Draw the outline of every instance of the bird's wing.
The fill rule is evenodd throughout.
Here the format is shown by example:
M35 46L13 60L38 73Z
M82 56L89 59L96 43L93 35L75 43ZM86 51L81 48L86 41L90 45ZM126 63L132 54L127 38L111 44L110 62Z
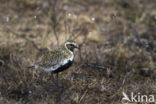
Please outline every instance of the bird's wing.
M61 51L53 50L55 51L48 52L42 59L38 64L39 67L45 68L54 67L56 65L60 64L62 62L63 58L63 53Z

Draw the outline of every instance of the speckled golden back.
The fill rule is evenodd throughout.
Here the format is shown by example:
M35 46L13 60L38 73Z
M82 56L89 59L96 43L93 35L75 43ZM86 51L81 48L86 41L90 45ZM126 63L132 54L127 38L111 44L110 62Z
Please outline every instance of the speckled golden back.
M39 65L38 63L39 67L47 67L45 68L50 67L51 67L56 65L65 60L66 59L70 58L72 55L69 51L70 50L67 50L65 46L63 46L61 47L56 50L48 52L42 59L39 63Z

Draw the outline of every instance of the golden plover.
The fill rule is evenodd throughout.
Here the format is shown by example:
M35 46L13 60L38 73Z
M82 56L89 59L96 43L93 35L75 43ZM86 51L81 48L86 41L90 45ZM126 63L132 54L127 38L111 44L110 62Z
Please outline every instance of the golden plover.
M42 70L47 72L51 72L51 74L54 82L54 78L53 74L56 73L57 83L57 87L58 85L58 73L64 70L65 70L71 66L74 59L74 49L77 48L79 49L78 45L73 41L66 41L65 44L56 50L48 52L47 53L42 59L42 60L30 68L32 68ZM55 81L54 83L56 84Z

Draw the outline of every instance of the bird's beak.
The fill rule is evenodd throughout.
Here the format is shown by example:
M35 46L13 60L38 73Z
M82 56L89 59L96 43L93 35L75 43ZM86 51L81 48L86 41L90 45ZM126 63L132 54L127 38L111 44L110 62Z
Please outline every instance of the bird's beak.
M75 48L80 49L80 47L79 46L75 46Z

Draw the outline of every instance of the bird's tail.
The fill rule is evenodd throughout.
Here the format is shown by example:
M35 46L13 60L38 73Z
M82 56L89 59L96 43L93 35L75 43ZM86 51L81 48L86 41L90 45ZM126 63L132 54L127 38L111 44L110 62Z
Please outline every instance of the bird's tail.
M30 67L26 67L29 69L35 69L35 66L28 66Z

